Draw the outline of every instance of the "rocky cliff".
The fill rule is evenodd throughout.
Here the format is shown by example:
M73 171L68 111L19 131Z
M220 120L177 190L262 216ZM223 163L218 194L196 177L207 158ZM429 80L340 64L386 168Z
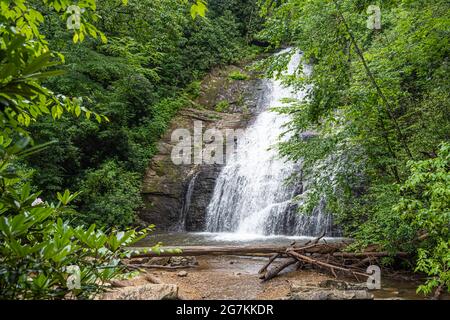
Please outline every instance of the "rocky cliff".
M158 230L173 230L200 231L204 230L204 226L206 210L213 192L216 179L221 169L221 165L196 164L182 165L175 165L171 159L172 148L178 143L171 141L172 132L179 128L184 128L194 133L194 121L202 121L204 131L213 127L220 130L244 128L258 111L256 106L261 105L262 93L267 88L264 80L259 79L257 74L245 72L242 67L234 66L229 66L211 72L202 82L199 96L194 103L195 108L186 108L180 111L172 121L168 130L157 145L158 152L151 160L144 178L142 190L145 206L140 213L140 218L147 223L157 224ZM185 196L189 192L189 199ZM195 177L195 181L191 180Z

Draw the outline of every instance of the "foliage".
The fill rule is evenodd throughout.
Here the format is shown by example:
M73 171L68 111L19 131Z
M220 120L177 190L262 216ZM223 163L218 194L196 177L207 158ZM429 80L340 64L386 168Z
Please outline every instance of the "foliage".
M36 171L33 181L43 192L45 199L52 199L56 191L67 188L83 190L75 205L83 214L81 220L93 222L106 227L126 225L134 222L134 212L140 208L139 185L149 161L156 151L155 144L165 131L174 114L183 107L192 105L191 101L198 95L203 74L215 66L236 61L248 54L244 37L250 36L235 17L244 10L250 14L253 1L247 1L245 6L239 9L232 6L233 1L210 1L204 18L191 19L189 8L180 5L180 0L129 0L127 6L118 8L113 0L98 1L96 10L101 17L97 24L107 37L107 44L89 38L82 43L73 44L54 12L47 12L48 22L43 29L51 46L65 52L64 75L47 80L45 84L53 91L68 96L78 96L85 107L107 117L108 123L97 123L63 116L56 127L49 118L34 124L31 129L34 138L38 143L57 140L51 152L44 152L27 160L27 165ZM110 195L118 200L107 204ZM128 188L120 186L120 182L125 184Z
M139 195L140 187L139 175L125 170L116 163L112 161L103 164L101 168L88 172L85 179L80 187L85 205L79 209L83 213L80 218L81 222L86 223L90 223L97 222L101 225L114 225L118 227L126 227L130 225L134 222L134 218L135 210L140 207L142 201Z
M0 5L2 14L0 16L0 81L0 120L3 124L1 135L6 138L15 132L27 134L24 128L29 126L35 119L48 113L55 119L60 118L65 110L79 116L83 111L88 119L92 112L81 106L78 100L55 94L41 85L40 80L61 74L61 70L50 69L63 61L63 56L50 51L46 39L39 31L39 27L45 21L42 13L30 5L29 1L21 1L17 6L10 1L1 1ZM95 9L95 0L81 2L79 7L86 10L80 22L80 28L74 31L74 38L82 40L88 33L94 37L100 36L105 37L88 20L97 18L92 9ZM58 12L65 12L70 5L69 1L46 1L48 6ZM94 114L99 123L102 119L100 114ZM62 14L62 18L67 20L67 14Z
M216 106L215 105L215 110L218 112L224 112L228 111L229 107L230 107L230 103L226 100L221 100L223 101L218 102Z
M107 117L88 109L80 98L68 98L49 89L42 83L62 72L52 68L64 61L64 56L51 50L48 41L41 32L44 20L44 11L52 12L47 17L60 21L67 21L72 13L69 1L1 1L0 30L0 128L0 293L0 297L8 299L34 299L91 298L104 289L105 282L127 272L119 260L131 253L123 248L145 237L153 226L137 231L133 229L119 231L114 228L107 232L93 224L85 227L86 221L75 227L74 220L80 221L74 208L69 205L80 193L71 194L67 189L63 194L58 192L54 202L40 200L41 191L33 191L30 181L33 170L24 165L24 159L48 148L53 142L29 146L32 141L29 126L46 123L55 128L53 120L63 120L63 113L67 112L79 116L84 112L86 120L80 122L89 127L103 124ZM137 204L119 198L125 187L137 199L138 186L133 175L118 170L111 178L123 183L119 188L110 181L115 191L107 195L116 197L116 202L111 202L115 207L109 210L114 214L125 208L122 219L128 219L122 225L130 221L130 212ZM86 0L78 4L83 10L79 27L72 30L70 40L76 43L85 40L86 35L106 41L104 34L91 24L90 20L97 20L95 0ZM97 182L98 176L114 164L107 163L100 173L91 172L85 184L98 191L96 202L104 201L101 187ZM116 93L121 99L134 101L149 92L143 85L140 90L130 93L123 90ZM149 61L137 55L128 56L130 69L136 69ZM195 15L203 15L205 8L194 9ZM154 78L154 74L149 70L143 75ZM165 120L170 112L163 113L159 117ZM88 120L94 115L97 123ZM127 75L128 84L134 79ZM156 246L152 248L159 253L160 248ZM68 92L67 96L73 96L73 92ZM159 132L161 126L153 129Z
M249 78L250 77L246 74L241 72L242 71L237 70L236 71L232 71L229 75L229 79L234 80L248 80Z
M418 253L417 271L422 271L433 277L418 290L427 294L436 287L446 287L450 291L450 177L450 143L443 143L436 158L429 159L410 163L411 174L402 187L402 197L394 209L397 214L401 215L403 219L414 226L427 239L419 246Z
M448 291L450 287L450 241L446 242L442 240L431 250L423 249L419 249L416 271L421 271L432 277L426 281L426 283L420 286L417 291L426 294L430 294L434 288L438 288L439 291L446 287Z
M125 267L120 263L120 259L131 254L123 248L130 245L147 235L154 226L138 231L131 229L124 231L114 230L108 234L94 225L87 228L81 226L73 227L70 222L75 212L69 205L79 194L71 194L68 190L57 195L58 203L48 203L39 198L39 192L33 192L26 175L15 167L13 160L29 150L25 149L26 142L15 144L3 141L0 147L1 156L0 167L0 257L0 299L35 299L90 298L104 289L105 282L125 273Z
M336 0L330 1L288 0L279 2L261 1L262 15L266 17L265 28L257 35L260 40L270 42L274 47L289 44L303 51L303 62L312 65L312 74L305 73L302 65L294 76L282 78L289 84L309 91L304 101L291 101L277 111L292 115L288 130L294 133L289 141L280 145L281 154L293 160L303 160L309 191L302 197L303 211L309 212L325 198L328 211L334 213L336 221L343 229L345 235L355 237L360 245L377 243L388 250L419 251L418 269L436 277L432 285L446 283L445 246L449 238L447 233L424 243L417 242L418 233L433 225L432 229L449 223L447 202L440 198L430 198L448 194L448 169L437 169L434 183L427 174L416 166L425 166L432 170L444 159L437 156L440 144L450 138L448 59L449 13L449 1L380 1L382 30L367 29L367 7L373 3L366 1ZM285 67L291 53L272 57L265 63L269 73L275 73ZM403 216L405 209L411 210L408 219Z

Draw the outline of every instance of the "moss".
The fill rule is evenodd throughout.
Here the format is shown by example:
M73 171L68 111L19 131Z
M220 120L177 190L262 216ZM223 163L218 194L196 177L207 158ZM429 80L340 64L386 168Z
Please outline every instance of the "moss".
M237 70L236 71L232 71L228 76L229 79L232 80L247 80L251 77L249 75L241 72L242 71Z
M222 100L216 104L215 109L218 112L226 112L228 111L230 107L230 103L226 100Z

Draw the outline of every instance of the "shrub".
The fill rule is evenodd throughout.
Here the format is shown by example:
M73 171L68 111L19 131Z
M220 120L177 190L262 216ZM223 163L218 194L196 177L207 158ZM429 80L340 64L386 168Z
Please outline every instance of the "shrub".
M228 110L230 106L229 102L227 100L223 100L219 102L218 102L216 106L215 105L215 110L218 112L224 112L228 111Z
M418 291L427 294L434 288L446 288L450 291L450 165L450 143L442 143L437 157L425 160L410 162L411 174L403 185L402 190L403 195L394 211L401 214L404 220L417 228L424 239L418 249L418 258L416 270L424 272L430 277L425 284L419 287Z
M0 147L0 299L36 299L91 298L105 289L105 283L114 278L127 273L120 259L129 256L130 251L125 250L125 246L129 246L146 235L154 226L138 231L130 229L124 231L115 230L107 233L93 225L87 228L83 226L73 227L70 222L75 212L69 205L78 195L66 191L57 195L58 203L48 203L39 198L39 192L33 192L31 187L24 174L15 168L13 159L25 152L19 144L13 145L3 140Z
M228 76L230 80L248 80L250 78L249 75L245 74L238 70L234 71L232 71Z
M102 165L99 169L88 172L83 182L80 190L82 191L81 197L83 204L81 208L82 212L82 220L87 223L94 223L108 227L125 227L130 225L134 222L135 210L141 205L142 201L140 194L140 174L127 171L114 161L108 161Z

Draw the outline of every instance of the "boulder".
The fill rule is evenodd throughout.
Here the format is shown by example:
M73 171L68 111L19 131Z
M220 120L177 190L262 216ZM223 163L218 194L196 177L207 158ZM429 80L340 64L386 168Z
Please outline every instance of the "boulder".
M113 290L107 292L102 295L101 300L174 300L178 299L178 286L173 284L143 284L145 285L127 287Z
M295 281L291 283L289 299L294 300L372 300L374 297L366 288L364 289L356 287L354 289L350 289L342 283L333 283L330 287L309 285L307 284L296 282Z
M147 262L147 264L152 265L162 265L160 266L168 265L170 262L171 257L151 257Z
M198 261L197 261L196 257L186 256L187 257L177 256L172 256L174 257L170 257L168 263L171 266L189 266L198 265Z

